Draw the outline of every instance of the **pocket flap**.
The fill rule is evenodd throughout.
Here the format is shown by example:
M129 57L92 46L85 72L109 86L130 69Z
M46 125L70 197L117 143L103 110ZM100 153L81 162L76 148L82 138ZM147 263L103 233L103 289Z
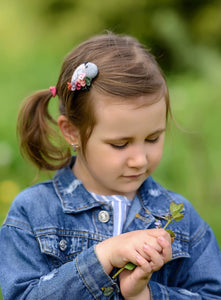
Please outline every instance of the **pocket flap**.
M81 252L82 252L82 250L87 248L87 238L80 236L73 235L73 236L62 235L52 234L45 234L37 237L40 246L41 252L55 257L62 261L62 263L64 263L73 260L75 256Z

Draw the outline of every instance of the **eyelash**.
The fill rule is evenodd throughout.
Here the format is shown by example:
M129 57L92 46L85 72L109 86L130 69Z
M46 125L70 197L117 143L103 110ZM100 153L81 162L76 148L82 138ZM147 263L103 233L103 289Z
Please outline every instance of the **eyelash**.
M122 145L119 145L111 144L112 147L116 149L122 149L126 148L126 147L128 144L128 142Z
M157 136L157 137L151 140L147 140L147 142L151 143L155 143L159 140L159 136Z
M126 142L126 143L121 145L111 144L112 147L116 149L120 149L118 150L126 148L129 143L130 142ZM149 139L145 140L145 141L149 143L153 144L157 142L159 138L159 136L157 137L156 138L152 140L147 140Z

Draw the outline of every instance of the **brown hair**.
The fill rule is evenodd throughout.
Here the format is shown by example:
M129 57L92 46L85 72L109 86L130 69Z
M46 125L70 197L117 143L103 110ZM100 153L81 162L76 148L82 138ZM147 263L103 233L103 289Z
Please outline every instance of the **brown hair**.
M136 96L144 94L149 94L155 96L148 105L159 100L163 96L165 97L167 112L167 118L170 111L170 105L168 91L164 76L160 68L154 58L146 49L146 48L135 39L128 36L121 36L110 33L104 35L96 36L84 42L68 54L63 63L61 71L56 87L58 97L60 102L59 107L60 113L66 116L80 131L82 150L84 152L88 140L96 123L94 108L93 90L101 94L116 95L112 99L123 98L128 101ZM58 169L68 164L71 156L70 150L65 151L57 146L54 141L58 134L49 123L56 124L56 121L49 115L48 108L49 101L52 95L49 89L38 92L27 98L19 113L18 122L18 130L20 137L20 147L24 154L41 169L52 170ZM93 80L89 91L71 91L67 88L67 84L71 79L74 70L85 61L92 62L97 65L99 72L97 77Z

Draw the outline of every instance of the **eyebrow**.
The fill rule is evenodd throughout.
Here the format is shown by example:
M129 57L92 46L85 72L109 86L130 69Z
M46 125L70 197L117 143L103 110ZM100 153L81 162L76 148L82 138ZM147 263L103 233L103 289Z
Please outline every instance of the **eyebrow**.
M131 140L134 138L129 136L128 137L126 136L124 137L118 137L108 138L104 140L109 142L110 140L111 142L116 141L126 141ZM165 132L166 129L164 128L160 129L158 129L150 134L146 136L149 137L154 136L158 134L160 134L164 132Z
M158 134L160 134L166 131L166 128L161 128L163 129L159 129L152 133L147 136L152 136Z

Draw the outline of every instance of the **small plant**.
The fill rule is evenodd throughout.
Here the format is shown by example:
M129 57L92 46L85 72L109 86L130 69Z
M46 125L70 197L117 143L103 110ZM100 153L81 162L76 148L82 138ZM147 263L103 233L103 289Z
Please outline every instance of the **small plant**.
M162 218L168 221L167 222L165 226L163 227L170 235L173 243L173 241L175 237L175 235L173 231L169 229L166 229L169 224L174 221L178 221L182 219L184 215L182 212L184 208L184 204L183 203L177 204L175 202L171 202L170 207L170 212ZM125 269L132 271L130 270L132 270L137 266L130 262L120 269L114 274L112 278L114 279L115 278ZM161 221L159 220L158 219L155 223L156 226L157 224L157 228L161 228Z

